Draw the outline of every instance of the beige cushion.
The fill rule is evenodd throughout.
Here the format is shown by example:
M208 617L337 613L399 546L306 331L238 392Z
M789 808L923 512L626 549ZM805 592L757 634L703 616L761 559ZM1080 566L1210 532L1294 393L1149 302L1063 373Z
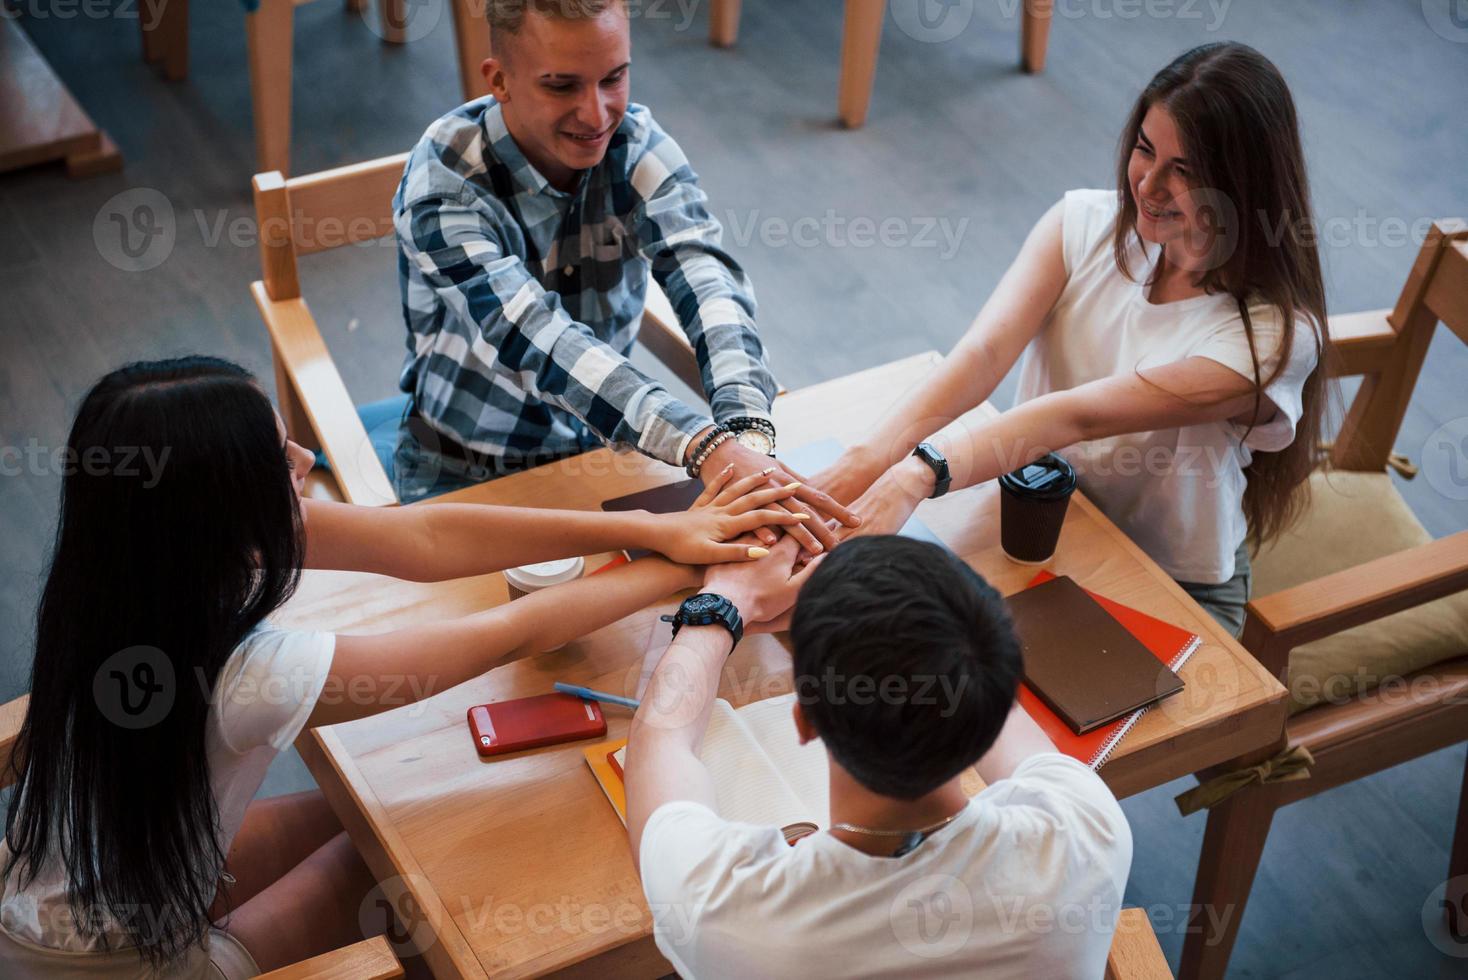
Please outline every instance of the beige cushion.
M1311 503L1298 524L1254 559L1253 596L1262 596L1432 541L1384 473L1318 472L1311 477ZM1399 676L1468 653L1468 591L1410 609L1296 648L1291 654L1288 675L1292 713L1327 700L1339 701L1379 685L1384 679Z

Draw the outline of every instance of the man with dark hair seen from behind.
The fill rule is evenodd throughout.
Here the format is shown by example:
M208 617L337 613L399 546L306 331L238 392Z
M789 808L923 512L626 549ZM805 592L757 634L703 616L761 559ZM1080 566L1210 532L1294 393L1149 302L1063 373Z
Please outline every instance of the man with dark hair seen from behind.
M721 624L682 626L653 674L630 732L626 772L629 838L655 922L656 945L684 977L700 980L759 976L874 977L1098 978L1104 971L1133 852L1130 831L1117 801L1095 772L1057 750L1015 700L1021 669L1020 648L1001 596L960 559L937 545L900 537L855 537L805 570L794 564L795 548L783 541L765 560L709 569L704 591L728 599L743 621L777 629L798 592L791 623L794 681L792 740L822 742L829 770L829 823L790 847L778 827L733 823L717 816L713 783L698 754L735 633ZM972 765L988 786L970 800L960 782Z
M400 385L411 397L393 458L398 495L407 502L582 452L603 443L635 450L706 477L732 467L735 479L773 467L772 486L799 479L773 460L776 434L769 408L777 390L756 325L754 293L744 270L721 246L722 231L682 150L658 125L646 107L629 102L630 32L626 0L487 0L492 52L481 68L492 95L469 102L433 122L412 152L393 203L408 351ZM666 293L697 357L707 408L686 405L627 359L642 321L649 273ZM815 488L802 486L784 508L811 516L788 530L810 555L836 545L831 519L855 527L859 519ZM777 539L771 528L758 532L767 546Z

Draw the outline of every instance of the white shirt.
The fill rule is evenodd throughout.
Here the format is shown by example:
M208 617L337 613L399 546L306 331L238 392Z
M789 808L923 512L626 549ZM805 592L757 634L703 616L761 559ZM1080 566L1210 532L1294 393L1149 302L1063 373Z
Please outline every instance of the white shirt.
M1248 532L1242 501L1247 480L1244 474L1254 451L1277 452L1291 445L1302 410L1302 387L1317 361L1315 334L1308 319L1299 313L1286 367L1263 393L1276 411L1251 430L1229 421L1137 433L1080 443L1059 451L1077 470L1080 489L1174 579L1201 584L1225 583L1234 573L1234 555ZM1132 281L1117 269L1111 239L1119 202L1114 190L1074 190L1065 194L1063 209L1063 251L1068 280L1061 296L1023 356L1016 405L1052 392L1193 357L1209 358L1252 380L1255 375L1247 335L1236 301L1229 295L1204 295L1160 305L1149 302L1147 286L1159 248L1139 245L1133 235L1128 252ZM1279 361L1281 326L1279 310L1258 303L1249 307L1262 379L1268 379Z
M334 634L288 631L262 624L244 638L227 660L217 680L207 723L206 750L211 783L218 810L220 849L227 853L248 805L257 792L273 759L293 742L306 723L322 691L334 656ZM13 936L47 948L82 952L100 949L100 942L85 939L76 932L67 898L66 873L59 860L47 861L34 881L20 890L18 870L5 880L0 895L0 924ZM194 676L191 668L176 671L181 682ZM0 869L9 856L9 849L0 844Z
M803 978L983 976L987 978L1094 978L1102 976L1130 865L1133 842L1123 812L1101 779L1079 762L1057 753L1026 759L1009 778L987 787L950 823L902 858L870 856L821 831L789 847L777 828L727 822L706 807L686 800L663 805L648 820L641 843L641 873L659 950L689 979L795 976Z

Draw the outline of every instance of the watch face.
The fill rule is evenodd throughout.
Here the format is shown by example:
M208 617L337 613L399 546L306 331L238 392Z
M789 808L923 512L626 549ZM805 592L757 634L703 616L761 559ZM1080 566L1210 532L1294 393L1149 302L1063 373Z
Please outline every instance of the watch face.
M774 440L765 432L755 429L747 429L737 434L736 441L741 445L763 455L773 455L775 447Z
M685 613L689 615L704 615L713 612L719 605L718 597L710 595L698 595L688 599L684 605Z

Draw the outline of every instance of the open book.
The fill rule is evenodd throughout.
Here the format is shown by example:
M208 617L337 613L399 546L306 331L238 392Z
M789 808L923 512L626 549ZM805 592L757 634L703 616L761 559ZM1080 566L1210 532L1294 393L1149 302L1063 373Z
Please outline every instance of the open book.
M716 699L700 754L716 789L716 812L728 821L780 826L790 842L824 827L829 821L827 756L819 740L800 746L792 715L793 693L756 702L736 710L724 699ZM589 766L625 826L626 806L623 778L626 739L591 746L583 750Z

